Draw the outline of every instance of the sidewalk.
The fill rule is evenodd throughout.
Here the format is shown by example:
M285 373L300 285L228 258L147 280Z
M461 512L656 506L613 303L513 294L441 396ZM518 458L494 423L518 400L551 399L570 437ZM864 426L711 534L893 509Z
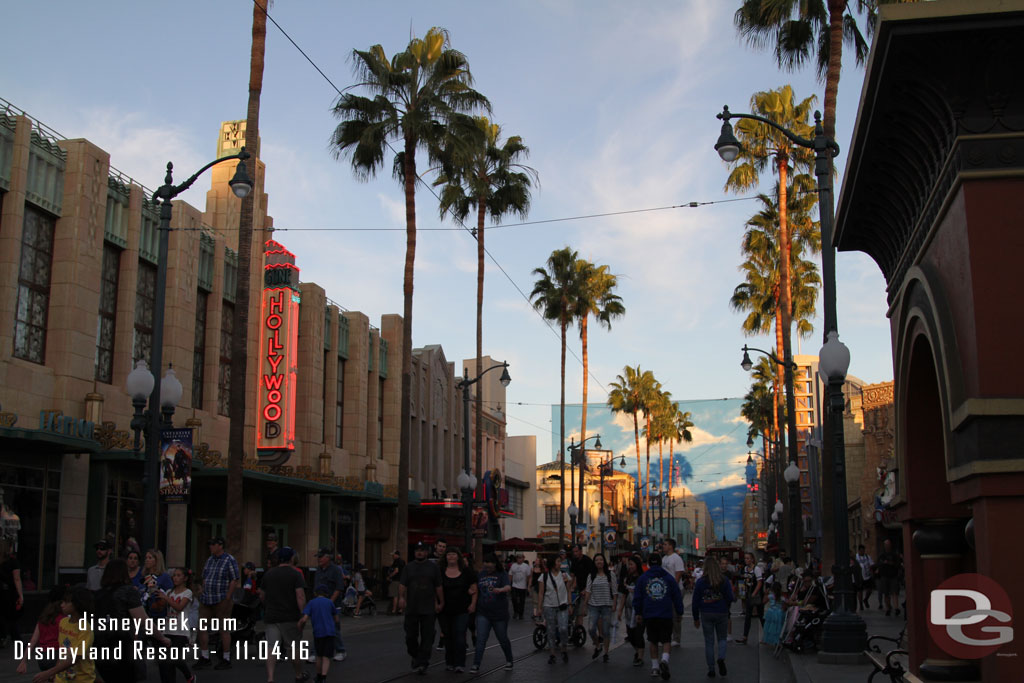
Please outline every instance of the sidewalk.
M867 660L859 664L832 664L819 662L817 653L797 654L787 650L786 655L794 676L796 683L864 683L875 669ZM902 614L898 617L886 617L884 611L873 608L857 612L866 622L868 636L881 635L896 638L906 623ZM897 646L884 642L880 644L883 653Z

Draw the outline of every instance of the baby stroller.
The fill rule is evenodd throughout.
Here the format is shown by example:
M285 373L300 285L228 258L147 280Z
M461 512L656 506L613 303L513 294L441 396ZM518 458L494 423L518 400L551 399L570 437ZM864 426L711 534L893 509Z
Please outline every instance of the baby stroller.
M783 647L790 649L797 653L802 653L808 649L817 647L817 638L824 622L831 612L831 602L827 588L823 580L819 576L800 599L805 600L813 591L818 591L823 604L816 610L801 610L799 606L794 605L788 609L779 642L775 649L775 656L779 655ZM798 592L799 588L794 588L794 596Z
M345 616L355 616L355 612L358 601L359 595L355 587L350 585L346 590L339 607L341 614ZM360 615L364 614L375 615L377 608L371 591L368 590L364 592L362 602L360 606Z
M587 632L585 627L581 624L576 624L574 617L581 603L582 595L578 594L574 599L569 608L569 643L575 647L581 647L586 643L587 637ZM543 650L547 644L547 627L541 616L534 619L536 625L532 636L533 644L537 650ZM556 644L558 644L557 634L556 636Z
M260 601L256 593L241 588L236 590L232 597L232 608L231 617L234 621L235 628L232 632L232 647L235 652L246 652L244 648L239 649L239 644L244 643L248 645L248 651L255 656L257 635L255 629L259 617Z

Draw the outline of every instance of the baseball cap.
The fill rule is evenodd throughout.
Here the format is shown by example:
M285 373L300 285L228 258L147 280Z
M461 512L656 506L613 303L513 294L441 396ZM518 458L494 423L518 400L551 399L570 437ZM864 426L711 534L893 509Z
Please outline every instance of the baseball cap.
M321 547L316 554L317 557L330 556L333 554L329 549L325 547Z
M279 561L282 563L290 562L293 557L295 553L291 547L287 546L280 548L276 551L278 556Z
M208 540L208 545L212 545L216 544L223 545L225 544L223 537L213 537Z
M429 550L429 546L421 541L415 544L414 549L415 550Z
M252 570L256 569L255 565L253 562L249 561L244 564L244 568Z
M110 550L112 547L110 543L105 540L101 540L94 544L94 548L98 550Z
M658 553L651 553L648 558L648 564L651 565L660 566L662 562L662 556Z
M567 554L567 550L563 548L559 550L559 555L565 555Z

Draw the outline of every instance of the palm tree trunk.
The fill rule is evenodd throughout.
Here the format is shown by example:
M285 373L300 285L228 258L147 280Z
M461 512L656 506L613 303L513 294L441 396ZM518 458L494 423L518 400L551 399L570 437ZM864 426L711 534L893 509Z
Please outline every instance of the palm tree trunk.
M650 413L645 414L646 420L646 436L645 440L646 460L646 484L644 488L644 505L646 522L645 526L650 527L650 511L649 507L650 479L651 468L650 463L650 450L651 422Z
M579 506L582 511L584 504L584 488L586 439L588 384L588 351L587 332L588 314L584 314L580 321L582 351L583 373L582 408L581 431L581 462L579 492Z
M483 374L482 359L482 318L485 256L484 227L486 204L485 198L477 197L478 212L477 231L478 252L476 340L476 373L475 377L479 378ZM478 382L475 409L475 467L477 475L482 481L483 471L483 444L481 388ZM482 539L478 538L474 544L474 562L477 567L482 566Z
M411 439L410 435L412 367L412 330L414 271L416 240L415 187L416 174L415 153L417 140L411 136L406 136L404 142L404 180L407 235L407 241L403 282L402 385L400 439L400 450L398 459L396 547L403 552L408 552L408 505ZM464 425L464 431L469 429L469 425ZM464 438L469 436L467 430Z
M829 60L826 75L826 84L824 102L823 126L825 135L834 139L837 95L841 73L843 38L843 17L849 0L828 0L829 16L829 35L830 45Z
M257 193L253 191L241 201L238 243L238 266L231 351L231 384L229 390L229 442L225 521L229 551L237 555L242 552L243 524L243 463L245 452L246 399L250 290L254 206ZM245 146L251 154L252 178L257 177L259 111L263 77L266 36L266 11L256 2L253 11L250 73L245 138Z
M661 496L664 489L665 484L663 468L663 442L660 438L658 443L659 447L659 469L658 467L659 475L659 496ZM659 525L661 525L661 515L659 515ZM663 527L659 526L659 531L663 531ZM659 510L664 509L660 505Z
M566 334L567 322L563 314L561 321L561 336L560 411L560 446L559 450L560 468L560 507L558 544L560 548L564 542L565 520L565 482L564 478L565 468L565 446L564 442L565 424L565 368L566 346Z
M637 520L638 527L643 525L643 515L642 498L639 494L640 489L639 486L641 482L641 462L639 446L639 435L637 411L633 410L634 431L637 466L637 479L639 504L640 503L642 508L638 511Z

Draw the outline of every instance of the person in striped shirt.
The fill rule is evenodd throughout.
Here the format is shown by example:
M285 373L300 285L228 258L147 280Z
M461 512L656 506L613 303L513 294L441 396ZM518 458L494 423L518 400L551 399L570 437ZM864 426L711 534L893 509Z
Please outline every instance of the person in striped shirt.
M615 576L604 555L599 553L594 556L593 561L594 568L587 579L584 591L584 600L588 606L590 618L590 635L595 646L592 659L596 659L604 648L603 662L609 662L609 651L612 638L610 633L616 604L617 582Z

